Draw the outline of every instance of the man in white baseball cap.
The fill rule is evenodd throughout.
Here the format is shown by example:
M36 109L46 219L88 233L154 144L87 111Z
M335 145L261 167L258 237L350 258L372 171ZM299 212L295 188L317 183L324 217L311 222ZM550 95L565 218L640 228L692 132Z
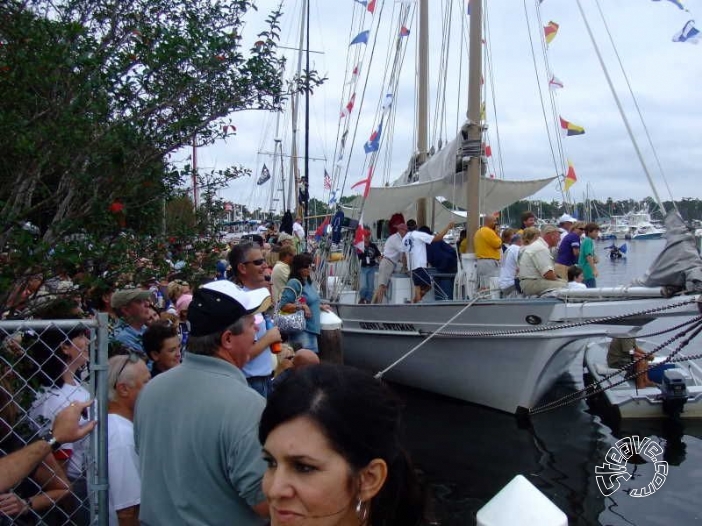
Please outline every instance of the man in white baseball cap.
M248 360L257 333L253 315L270 307L270 295L266 288L244 291L229 281L221 280L204 285L195 291L188 310L191 331L183 364L158 375L140 393L134 420L134 436L139 457L142 487L149 490L142 493L139 518L144 524L207 524L217 526L236 524L263 524L268 514L268 506L260 486L266 465L262 458L257 433L259 420L266 400L249 386L241 369Z

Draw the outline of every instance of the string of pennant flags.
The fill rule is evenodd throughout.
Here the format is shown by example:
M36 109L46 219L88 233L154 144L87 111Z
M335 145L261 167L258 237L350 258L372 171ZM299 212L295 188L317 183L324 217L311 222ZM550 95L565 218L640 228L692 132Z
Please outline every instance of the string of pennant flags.
M672 42L684 42L697 44L700 38L700 32L696 29L694 20L690 20L684 24L682 29L673 35ZM561 132L564 137L581 135L585 133L584 127L575 124L559 116ZM544 28L544 38L548 47L555 39L560 28L559 24L553 21L549 21ZM568 159L567 161L568 167L564 182L564 187L566 192L578 181L572 161ZM564 83L552 73L548 84L550 90L556 90L564 88ZM683 4L681 0L665 0L674 5L684 12L690 12ZM542 4L545 0L540 0L538 4ZM651 0L655 2L661 2L662 0Z
M576 136L585 134L585 128L567 120L559 115L559 123L561 134L565 137ZM543 34L547 48L553 43L557 36L561 25L554 21L549 21L543 28ZM573 163L570 159L566 159L568 167L565 176L563 184L566 193L577 181L577 177ZM555 74L551 73L548 82L548 86L551 91L563 89L566 85ZM544 0L540 0L539 4L542 4Z
M378 123L363 146L366 155L373 154L379 150L386 113L391 107L394 94L388 93L383 101ZM696 27L694 19L689 19L672 38L672 42L697 44L702 36ZM561 135L565 137L584 135L586 131L584 127L568 120L559 115L559 124ZM324 171L324 190L329 192L328 206L337 204L340 190L333 187L333 180L325 166ZM557 37L560 27L556 21L550 21L543 28L543 36L547 46L551 45ZM351 188L363 188L363 196L368 197L374 169L372 161L366 177L354 183ZM567 171L564 181L564 187L566 192L578 181L573 163L567 158ZM356 92L352 90L347 103L341 108L339 120L348 119L353 112L356 99ZM371 29L364 29L350 40L349 47L368 45ZM362 64L359 60L352 69L344 85L353 87L360 77ZM348 123L341 137L339 151L335 165L340 166L344 157L348 128ZM559 90L565 88L565 83L551 72L548 84L550 90ZM352 0L366 9L371 16L375 13L376 0ZM685 14L689 12L682 0L650 0L652 1L672 4ZM401 25L396 36L401 39L412 35L409 27ZM492 155L490 144L483 144L483 153L487 158ZM466 14L470 17L470 0L466 1ZM402 3L411 3L411 0L398 0ZM546 0L539 0L539 5L543 4Z
M379 151L385 115L392 105L393 96L390 92L384 97L380 121L377 126L371 133L369 138L363 145L364 151L367 155ZM325 166L324 171L324 190L329 192L328 206L338 203L339 189L333 189L333 180ZM353 112L356 100L356 92L352 91L347 102L341 109L339 117L340 121L349 118ZM373 174L373 164L371 163L366 177L352 185L351 189L363 186L363 194L365 198L369 193ZM336 161L336 166L341 167L344 156L349 124L346 124L340 140L338 155ZM366 29L359 32L349 43L349 47L359 45L367 45L370 37L370 30ZM362 64L359 60L354 66L345 84L353 89L360 76ZM353 0L364 7L372 16L375 12L376 0ZM398 30L398 37L403 38L410 35L410 29L403 25Z

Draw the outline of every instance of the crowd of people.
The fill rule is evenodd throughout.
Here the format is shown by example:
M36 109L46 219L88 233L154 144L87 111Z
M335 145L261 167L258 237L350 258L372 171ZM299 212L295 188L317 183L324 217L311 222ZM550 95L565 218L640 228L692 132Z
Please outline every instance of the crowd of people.
M31 310L33 319L75 319L103 312L109 317L109 339L107 422L108 454L110 525L161 524L288 524L293 518L297 524L421 524L426 503L408 458L399 444L400 404L378 379L343 366L319 363L320 316L325 306L311 279L313 256L296 248L295 237L262 235L260 240L242 240L223 253L202 283L190 283L180 276L114 285L83 295L67 284L61 297L50 291L38 294L44 310ZM90 333L85 325L26 332L16 340L3 342L28 360L38 387L28 411L36 432L20 438L13 419L3 409L0 442L0 472L12 461L17 468L0 474L0 521L33 517L47 524L88 524L91 510L86 481L88 437L96 424L91 397L84 384L89 368ZM275 311L304 312L307 324L302 331L284 334L272 323ZM0 387L3 400L19 400L5 382ZM23 489L23 481L31 481L32 492Z
M506 228L501 230L496 216L487 215L473 237L473 248L476 259L476 279L479 291L497 291L503 298L515 295L538 296L549 291L562 288L577 289L596 287L599 260L594 245L600 230L598 224L579 221L568 214L563 214L558 220L558 226L549 224L540 228L536 227L536 216L530 210L522 215L520 229ZM420 302L432 287L439 295L438 299L452 299L453 277L457 271L457 255L469 251L466 231L462 230L455 249L443 240L455 224L451 223L434 235L426 226L418 227L416 221L410 219L406 223L390 224L389 233L381 252L371 238L370 231L366 230L363 250L357 250L360 261L359 303L379 303L385 300L392 273L406 271L410 273L414 287L412 302ZM441 280L449 277L448 287L441 287ZM377 274L377 288L371 292Z
M558 220L558 226L547 224L540 229L536 227L536 216L531 212L524 212L520 230L506 228L498 235L498 224L495 218L487 216L483 226L475 234L474 242L477 265L477 276L480 289L485 290L493 288L495 279L503 297L519 294L538 296L549 291L562 288L577 289L596 287L598 257L595 252L594 241L600 232L597 223L587 223L577 220L568 214L563 214Z
M399 444L399 404L378 380L342 366L321 364L318 355L322 312L327 309L311 279L314 257L298 248L296 235L266 230L257 239L243 240L221 252L200 283L190 283L175 271L165 280L154 277L140 283L126 280L80 294L65 274L54 284L28 279L24 288L13 291L14 307L26 308L34 319L73 319L105 312L109 318L108 415L109 514L111 525L156 524L283 524L294 520L300 524L419 524L425 514L425 500L408 458ZM3 345L30 364L22 370L37 388L26 410L35 432L26 439L14 426L22 409L3 371L0 467L12 458L17 468L0 475L0 517L36 516L49 525L57 508L75 524L88 524L91 511L86 480L87 435L95 426L94 416L74 409L93 407L84 382L89 363L90 332L82 324L67 328L51 327L4 340ZM531 295L553 288L595 286L597 260L592 243L598 228L563 215L559 225L537 229L526 217L522 229L497 232L497 221L489 216L474 238L480 287L487 288L496 277L504 294L516 291ZM395 223L381 253L368 232L359 253L363 303L382 301L392 273L407 267L414 285L413 302L421 301L432 285L431 267L456 273L457 252L443 241L453 224L434 234L413 220ZM274 323L275 314L304 313L304 329L284 334Z

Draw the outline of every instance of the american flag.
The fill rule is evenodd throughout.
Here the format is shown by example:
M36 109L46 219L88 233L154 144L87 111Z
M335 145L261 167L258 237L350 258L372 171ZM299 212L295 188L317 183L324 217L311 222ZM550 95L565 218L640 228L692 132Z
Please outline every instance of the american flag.
M331 178L326 169L325 168L324 175L324 189L327 190L331 190L332 185L331 184Z

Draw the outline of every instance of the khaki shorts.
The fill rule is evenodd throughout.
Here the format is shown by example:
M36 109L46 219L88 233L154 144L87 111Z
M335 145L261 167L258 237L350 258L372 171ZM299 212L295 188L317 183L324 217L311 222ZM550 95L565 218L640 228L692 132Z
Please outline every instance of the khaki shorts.
M399 264L393 263L389 258L382 258L379 265L378 278L378 285L382 285L387 286L394 271L399 268Z
M554 268L555 273L558 277L567 281L568 279L568 269L569 267L565 265L557 263L555 263Z
M476 267L479 286L482 289L490 289L490 279L494 277L498 277L500 269L499 261L494 259L477 259Z
M520 278L520 285L524 294L528 296L537 296L547 291L562 288L567 286L567 281L559 279L555 280L547 280L543 278L531 279Z

